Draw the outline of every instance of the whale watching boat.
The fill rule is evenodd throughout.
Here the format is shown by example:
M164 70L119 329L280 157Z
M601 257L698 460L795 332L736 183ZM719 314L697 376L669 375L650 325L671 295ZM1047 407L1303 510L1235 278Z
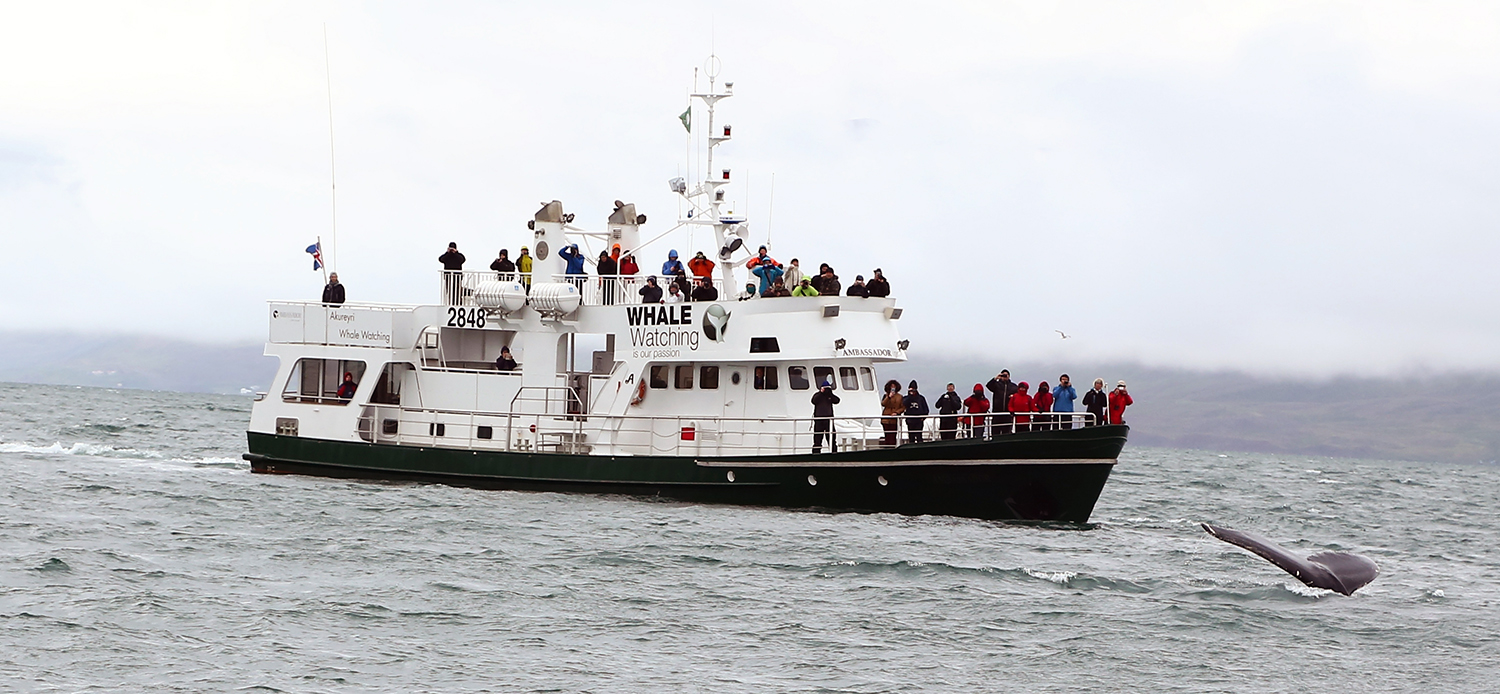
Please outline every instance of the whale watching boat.
M691 186L680 177L668 182L687 210L670 231L690 227L711 231L715 242L705 255L718 261L708 277L718 300L642 303L643 276L567 275L563 252L581 241L599 251L641 254L666 232L641 242L646 216L617 201L602 231L579 229L558 200L544 204L531 221L531 273L441 271L438 303L406 305L272 301L266 354L281 361L270 393L257 394L249 422L247 458L254 472L426 481L489 488L653 496L692 502L961 516L981 519L1086 523L1126 440L1128 427L1095 423L1087 413L1058 413L1048 430L1017 431L1014 424L971 427L952 440L938 436L937 417L928 417L919 442L910 443L904 425L892 445L882 429L878 368L905 361L909 344L897 330L904 311L895 297L812 296L739 298L757 255L749 251L750 225L725 199L732 171L714 168L715 149L731 140L731 126L715 126L715 106L732 95L732 81L717 85L711 71L708 90L691 95L703 103L708 118L707 178ZM814 419L810 399L825 382L840 399L835 417ZM496 365L503 347L517 364Z

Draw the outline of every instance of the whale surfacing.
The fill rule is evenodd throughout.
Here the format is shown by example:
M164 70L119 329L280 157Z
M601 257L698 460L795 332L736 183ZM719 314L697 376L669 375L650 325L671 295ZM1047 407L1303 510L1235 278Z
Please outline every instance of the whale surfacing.
M1328 589L1347 596L1373 581L1379 573L1379 567L1374 561L1364 556L1338 552L1323 552L1303 558L1256 534L1200 523L1204 530L1214 537L1247 550L1263 558L1312 587Z

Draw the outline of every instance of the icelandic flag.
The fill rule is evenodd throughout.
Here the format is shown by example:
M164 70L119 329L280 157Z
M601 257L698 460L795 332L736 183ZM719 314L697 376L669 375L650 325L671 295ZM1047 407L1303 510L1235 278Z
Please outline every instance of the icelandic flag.
M314 263L313 270L315 271L320 270L323 266L322 262L321 243L320 241L307 247L305 252L312 255Z

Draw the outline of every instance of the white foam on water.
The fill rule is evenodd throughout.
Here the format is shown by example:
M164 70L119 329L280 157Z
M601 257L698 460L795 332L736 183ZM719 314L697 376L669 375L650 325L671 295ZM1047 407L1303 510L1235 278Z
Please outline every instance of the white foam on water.
M1065 571L1059 572L1043 572L1035 571L1029 568L1023 568L1024 572L1033 577L1049 581L1063 586L1077 576L1076 572Z
M19 453L73 455L143 459L158 459L163 457L161 453L154 451L143 451L131 448L119 448L103 444L76 442L66 446L59 441L47 446L41 446L25 442L0 442L0 453Z

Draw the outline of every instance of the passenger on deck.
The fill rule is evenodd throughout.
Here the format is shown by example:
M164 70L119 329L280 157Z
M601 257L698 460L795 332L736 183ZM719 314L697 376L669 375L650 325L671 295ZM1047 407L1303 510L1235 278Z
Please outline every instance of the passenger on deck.
M968 436L976 438L989 438L988 418L986 415L990 408L990 402L985 395L984 386L976 383L973 388L972 394L963 401L968 415L964 418L968 427Z
M1038 413L1051 413L1053 404L1053 397L1047 381L1041 381L1038 385L1036 394L1033 398L1033 410ZM1054 428L1052 424L1053 418L1051 414L1039 414L1035 416L1034 430L1050 430Z
M645 285L641 287L638 293L642 298L642 303L649 304L661 303L663 294L662 288L657 284L655 275L647 277Z
M498 371L505 372L513 372L517 370L517 365L508 346L502 346L500 354L496 361L496 367Z
M925 417L931 413L926 398L919 393L917 382L913 380L909 383L907 395L903 398L907 422L909 443L920 443L923 439L923 427Z
M762 296L768 296L767 292L777 279L783 277L784 271L778 263L767 255L765 246L761 246L756 257L747 262L746 266L752 274L760 279L759 292Z
M698 251L693 258L688 261L687 267L693 276L701 278L710 278L717 263L707 258L703 251Z
M701 301L708 302L717 300L719 295L718 291L709 279L704 277L700 277L695 280L696 285L691 294L692 301Z
M896 446L899 429L899 416L905 412L905 403L900 391L899 381L893 379L886 382L884 386L884 395L881 400L882 412L881 424L884 430L884 445L891 447Z
M514 274L516 270L516 265L508 257L508 249L500 249L497 258L490 264L490 269L497 272L497 279L501 281L512 281L515 279Z
M1115 390L1109 396L1109 424L1125 424L1123 414L1127 406L1133 404L1133 400L1127 391L1125 380L1119 380Z
M437 259L443 264L444 272L444 294L445 302L452 305L458 304L462 294L462 266L466 259L464 255L458 252L456 242L450 242L446 252Z
M1027 382L1022 381L1017 386L1017 390L1011 397L1009 408L1010 412L1014 413L1015 431L1019 433L1029 431L1032 417L1029 413L1033 411L1034 405L1033 400L1028 393L1029 386Z
M820 292L812 287L809 278L803 278L799 284L792 291L790 296L799 297L813 297L820 296Z
M798 259L793 258L785 269L785 273L784 278L785 282L793 286L797 286L803 280L804 275L800 268L800 263Z
M765 292L763 296L768 298L787 297L793 296L790 290L789 291L779 276L773 283L771 287Z
M518 257L516 263L520 281L524 285L528 292L531 286L532 280L533 257L529 255L527 247L524 246L520 248Z
M665 277L671 277L680 274L686 274L683 265L678 259L678 253L675 249L669 250L668 259L662 266L662 275Z
M842 286L837 275L833 271L829 265L823 263L819 277L819 281L812 285L822 294L836 296L840 293Z
M345 288L339 281L337 273L330 273L328 283L326 284L322 294L322 302L326 305L342 305L345 301Z
M685 295L681 292L677 283L673 282L667 286L667 294L664 303L669 304L681 303L685 301Z
M619 273L621 277L621 299L627 299L631 294L636 293L636 286L638 282L634 277L641 271L632 252L626 251L621 256L619 263Z
M445 253L440 256L438 260L443 264L445 271L461 271L463 264L467 260L463 254L458 252L456 242L450 242Z
M890 287L881 269L878 268L873 271L873 277L867 284L868 296L874 298L881 298L889 296L890 292Z
M954 383L947 383L946 391L935 403L939 416L939 435L942 440L951 440L956 438L958 423L957 413L961 410L963 405L962 401L956 393Z
M757 297L756 286L754 282L747 282L743 291L736 296L737 301L746 301Z
M337 397L342 400L349 400L353 398L357 389L357 385L354 381L353 376L351 372L346 372L343 377L343 381L337 391Z
M868 289L863 280L863 275L857 275L854 283L846 291L847 296L856 297L867 298L869 295Z
M1059 385L1052 389L1053 403L1052 410L1056 413L1068 413L1056 415L1059 429L1071 429L1073 425L1071 413L1074 412L1074 403L1077 398L1076 390L1070 385L1070 378L1066 373L1059 376Z
M1102 378L1096 378L1093 384L1093 388L1083 396L1082 403L1091 415L1092 425L1101 425L1106 423L1105 411L1108 406L1108 394L1103 390L1104 382Z
M821 453L823 439L826 435L829 441L831 453L837 453L837 444L835 436L830 431L831 419L834 415L833 406L840 402L840 398L833 391L833 385L831 379L824 381L817 392L811 397L811 402L814 406L813 417L813 454Z
M681 294L685 297L691 292L692 286L685 273L679 273L670 280L671 286L675 286Z
M997 377L989 381L986 385L987 389L992 393L991 401L993 410L996 414L992 421L996 434L1011 433L1012 418L1007 412L1011 396L1015 394L1017 387L1011 380L1010 372L1003 368Z
M586 271L584 266L585 258L581 253L577 244L571 244L560 249L558 255L567 263L565 272L568 281L576 286L581 294L585 291Z
M601 251L600 255L596 264L597 271L600 277L601 289L601 305L613 305L615 301L615 294L618 277L618 262L606 251Z

